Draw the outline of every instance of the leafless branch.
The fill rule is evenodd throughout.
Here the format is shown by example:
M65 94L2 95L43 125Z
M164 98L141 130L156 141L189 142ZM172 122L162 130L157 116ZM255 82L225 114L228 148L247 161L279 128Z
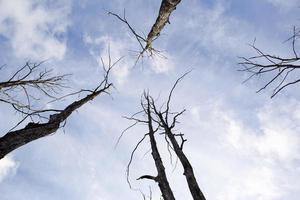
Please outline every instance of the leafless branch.
M296 48L296 43L300 32L294 27L293 31L293 35L287 41L291 41L293 56L287 57L275 56L264 52L258 48L253 44L249 46L256 52L256 55L248 58L244 57L240 57L241 61L239 64L244 68L238 71L246 72L251 74L245 81L245 82L256 76L267 75L271 77L264 86L260 88L257 92L264 90L274 84L273 94L272 92L271 99L275 96L281 91L287 87L295 84L300 82L299 74L297 73L300 68L300 59L298 56Z
M169 93L165 111L158 110L154 100L150 97L147 99L150 99L149 107L151 108L151 111L147 111L152 113L157 117L160 122L159 125L164 129L164 133L168 138L169 141L172 146L172 148L179 159L184 169L184 174L191 193L194 200L205 200L205 198L199 186L194 174L192 166L189 161L184 152L183 151L183 147L184 143L188 140L184 139L184 138L182 133L178 134L174 133L173 129L178 121L176 120L178 116L182 115L185 110L181 111L182 112L173 113L174 116L171 124L169 124L168 119L171 112L170 111L170 104L174 90L179 82L188 72L182 76L178 79L177 79L170 92ZM176 137L180 137L181 141L181 144L177 141Z
M172 96L177 85L189 72L187 72L176 80L169 93L165 106L157 106L155 100L149 94L149 92L144 92L143 97L141 101L141 106L144 113L142 113L145 119L143 120L136 118L132 119L135 121L143 124L147 123L149 132L148 133L151 145L152 155L158 174L157 176L145 175L142 176L138 179L149 179L158 182L160 189L162 193L163 199L173 199L174 197L171 189L168 182L163 163L160 156L156 142L155 134L159 131L163 130L162 136L164 134L168 150L170 155L170 159L172 159L172 154L170 150L171 148L179 159L184 169L184 174L186 178L189 188L194 200L206 200L199 186L194 174L192 166L183 151L183 147L185 142L187 141L182 133L176 135L174 128L176 123L179 123L177 119L180 116L186 111L184 110L177 112L171 112L170 107ZM172 123L169 123L169 118L172 118ZM158 126L154 131L153 126ZM177 137L179 137L180 141L177 141ZM173 115L173 118L169 117Z
M104 78L93 90L80 90L79 92L84 91L88 93L85 97L71 103L63 109L42 109L36 110L32 108L30 101L39 99L31 98L31 95L28 91L27 87L32 87L43 92L43 94L52 98L49 94L47 89L49 88L52 92L54 91L52 87L64 87L60 82L66 76L58 76L47 78L49 71L46 70L39 73L38 77L34 79L29 79L35 69L41 65L39 64L33 64L32 66L27 62L26 65L21 68L9 78L10 79L2 84L0 91L6 98L1 98L0 102L11 105L15 110L25 116L14 128L18 126L28 118L35 116L46 119L46 122L30 122L23 128L14 131L10 131L0 138L0 159L12 151L28 143L56 132L60 127L64 126L67 119L71 114L85 104L101 94L109 94L109 89L113 86L109 79L109 74L115 63L110 63L107 68L103 67L104 71ZM18 88L19 87L24 91L27 101L25 104L15 99L9 92ZM45 114L49 115L46 117L40 114ZM28 68L28 73L23 71ZM53 99L58 100L54 95ZM66 96L74 95L75 94L70 94Z
M129 161L127 165L126 172L126 174L127 182L130 188L132 188L130 180L130 167L134 157L134 155L136 151L140 145L145 139L148 134L144 134L144 136L139 140L131 153Z
M39 93L43 96L47 97L51 99L55 99L60 90L67 87L65 83L66 83L67 79L66 78L69 74L54 76L51 75L52 70L45 69L41 69L41 64L44 62L36 63L31 63L27 62L24 66L20 67L12 76L5 81L0 82L0 102L10 105L16 112L20 113L26 117L30 117L33 121L32 117L35 116L43 118L40 114L50 110L41 110L34 107L32 102L36 102L40 100L36 95ZM25 101L22 100L25 95Z
M139 59L143 57L145 53L146 53L148 57L152 57L154 54L162 56L162 52L152 47L152 43L160 36L161 32L167 23L170 23L169 20L171 13L175 10L177 5L179 4L181 0L162 0L161 6L160 7L158 16L150 31L146 37L139 34L136 31L130 24L127 20L126 18L125 9L122 16L112 12L108 12L108 14L113 16L115 17L122 22L125 23L138 42L141 49L142 50L138 52L138 55L135 64L139 61Z

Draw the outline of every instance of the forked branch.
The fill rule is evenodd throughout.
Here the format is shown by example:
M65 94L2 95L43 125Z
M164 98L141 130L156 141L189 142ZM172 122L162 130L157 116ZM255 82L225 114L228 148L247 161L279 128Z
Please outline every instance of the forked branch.
M38 94L53 100L56 99L58 94L62 89L67 87L66 84L68 74L62 75L52 76L52 70L44 69L40 69L43 62L37 63L31 63L27 62L24 66L21 67L10 77L7 80L0 82L0 102L10 105L15 111L24 115L37 116L43 118L40 114L51 111L49 109L45 110L41 110L35 107L33 104L40 100ZM57 110L51 110L54 112Z
M61 110L48 109L44 110L32 110L29 102L26 108L27 110L26 112L20 109L18 103L11 105L18 111L26 115L25 118L29 116L36 115L43 113L49 113L49 117L47 117L47 121L43 123L39 123L31 122L27 124L24 128L14 131L10 131L0 138L0 159L12 151L28 143L56 132L62 125L64 125L67 119L74 111L78 109L85 104L101 94L108 94L112 84L109 80L109 74L111 70L113 65L107 67L107 70L104 66L104 77L97 87L92 90L81 90L78 92L87 92L88 94L84 97L78 100L73 102ZM42 78L38 80L42 80L47 82L37 83L34 83L34 81L29 81L29 84L21 82L26 80L27 75L23 76L17 76L23 69L21 69L13 75L10 81L13 81L15 77L19 77L17 79L22 86L31 86L41 88L40 83L44 87L48 87L42 84L51 84L51 81L49 82L43 78L44 73L40 74ZM10 89L21 85L17 84L13 86L3 87ZM49 112L54 112L54 114L50 114ZM28 67L28 65L25 66ZM32 68L29 69L32 70Z
M260 92L268 87L271 87L273 84L273 91L271 97L272 98L284 89L292 85L297 84L300 80L298 72L300 68L300 59L298 56L296 48L296 43L299 38L299 31L294 28L293 32L293 36L286 41L292 41L292 57L287 57L275 56L264 52L255 46L254 44L250 45L252 49L256 52L256 55L248 58L244 57L240 57L241 61L239 64L244 68L238 71L243 71L249 73L250 75L245 81L245 82L252 78L256 76L261 76L265 75L270 79L256 92Z
M152 156L154 160L157 171L157 176L147 175L143 175L138 179L147 179L156 181L159 185L161 191L164 199L174 198L170 195L168 196L165 194L172 194L172 192L168 182L164 167L156 142L156 138L155 136L157 131L160 131L160 134L164 135L167 146L170 154L170 150L173 150L179 159L183 167L184 171L184 175L186 179L191 194L194 200L206 200L199 186L194 173L193 168L191 164L183 151L184 144L187 141L182 133L177 134L174 129L178 121L179 116L183 114L185 110L178 112L171 112L170 106L172 97L175 89L177 85L189 72L187 72L177 80L169 92L167 100L165 106L157 106L155 100L148 93L144 92L141 104L143 112L138 112L146 119L140 119L135 116L128 119L133 119L136 123L141 123L148 126L148 131L147 136L149 136L151 146ZM137 144L139 145L142 140ZM158 127L155 129L152 127ZM180 138L180 141L176 140ZM146 136L145 134L143 140ZM134 151L137 149L135 147Z
M114 16L122 22L125 23L138 42L141 48L141 50L138 54L138 56L136 62L142 57L143 57L145 53L149 56L152 57L154 53L159 55L163 57L160 51L154 48L153 47L152 43L159 37L163 29L167 23L170 23L169 19L172 12L174 11L181 0L162 0L161 7L160 5L159 13L156 20L148 34L147 37L144 37L137 33L137 32L130 24L126 19L125 10L122 17L119 15L115 13L111 12L109 12L109 14Z

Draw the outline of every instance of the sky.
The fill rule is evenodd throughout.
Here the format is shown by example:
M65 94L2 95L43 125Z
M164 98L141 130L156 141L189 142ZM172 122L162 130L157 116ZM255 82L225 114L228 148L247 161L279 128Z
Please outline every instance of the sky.
M115 86L110 95L104 95L85 105L72 115L64 128L51 135L21 147L0 160L0 188L1 200L54 200L111 200L120 198L136 200L143 199L139 191L130 189L126 181L126 169L132 149L147 130L140 125L126 132L116 149L115 145L120 133L132 123L121 116L129 116L139 110L140 97L144 90L149 90L151 95L158 98L158 103L163 103L176 79L188 70L192 70L176 88L171 105L172 111L187 110L181 118L177 130L185 134L188 140L185 144L184 150L192 164L200 187L208 200L298 200L300 193L300 96L297 92L297 85L288 88L271 99L272 87L257 93L269 77L259 77L243 83L249 74L237 71L242 67L237 64L240 56L252 56L255 52L248 46L254 42L259 48L274 55L292 55L290 43L284 41L291 35L293 26L299 26L300 0L214 0L186 0L181 2L170 18L170 24L166 26L161 35L152 46L162 51L164 57L145 58L134 66L136 56L132 52L139 49L139 45L127 27L107 12L123 13L125 8L127 21L142 35L147 33L157 17L160 1L124 0L113 1L97 0L0 0L0 65L7 64L0 76L1 82L27 61L36 62L47 60L43 65L48 68L52 68L56 74L71 73L70 84L74 90L95 87L102 77L101 56L107 63L108 47L113 60L125 56L112 71L111 78ZM160 195L157 185L147 180L135 180L143 174L155 174L154 164L149 151L149 142L145 141L137 151L131 168L130 179L133 187L138 188L148 196L151 188L154 200L159 199ZM164 143L157 137L171 186L177 199L192 199L183 176L183 171L179 163L175 166L175 157L171 163ZM21 117L4 105L0 105L1 135L5 134ZM66 100L57 105L63 107L72 100Z

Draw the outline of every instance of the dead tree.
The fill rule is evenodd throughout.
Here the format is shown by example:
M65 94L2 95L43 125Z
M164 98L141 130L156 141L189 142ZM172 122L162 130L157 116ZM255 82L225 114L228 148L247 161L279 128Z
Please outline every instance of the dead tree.
M182 1L180 0L162 0L162 1L157 18L146 38L137 33L127 20L126 17L125 12L124 10L123 16L121 16L115 13L111 12L109 12L109 14L114 16L121 21L126 24L138 42L142 50L139 52L137 60L137 62L141 56L142 58L145 53L148 53L148 57L153 55L153 53L160 54L160 51L159 51L152 47L152 43L159 37L163 29L167 23L170 23L169 19L172 12L176 9L177 5Z
M186 73L176 81L169 94L167 102L164 110L158 108L156 104L154 99L148 94L144 93L144 98L147 103L142 103L142 111L139 112L130 117L126 117L127 119L135 121L134 123L130 128L138 123L142 123L147 125L149 129L149 133L145 134L143 138L139 141L133 152L128 166L130 166L134 152L148 134L150 139L152 154L154 160L155 160L157 171L161 170L163 166L159 166L161 161L157 148L154 135L158 131L162 131L161 134L165 135L165 140L169 146L175 153L179 159L183 167L184 171L184 175L186 179L190 192L194 200L206 200L199 186L194 173L193 168L188 159L183 151L184 143L188 140L184 139L184 134L180 133L175 133L174 129L178 121L178 117L182 115L186 111L184 110L177 112L170 112L170 106L171 98L174 90L179 82L188 73ZM157 181L159 176L153 176L145 175L138 179L145 178L151 179ZM139 114L143 114L147 116L147 120L141 120L135 116ZM154 131L153 127L154 123L157 127ZM176 139L179 138L180 142Z
M153 120L151 115L150 104L150 100L148 94L144 93L144 97L146 101L144 105L142 102L143 109L144 111L147 116L147 122L149 131L148 135L150 140L152 155L157 171L157 176L145 175L141 176L138 180L143 179L148 179L153 180L158 183L162 196L164 200L175 200L173 193L171 189L166 175L165 168L160 155L156 142L155 135L154 135L157 131L158 129L154 130L153 125Z
M48 77L50 72L49 70L39 71L37 77L32 77L40 65L42 63L36 64L27 63L21 68L6 81L0 83L0 101L13 107L14 110L23 115L23 119L14 127L10 131L0 138L0 159L12 151L28 143L56 132L60 127L64 125L68 117L76 110L99 95L108 93L113 84L109 82L109 74L111 69L115 63L109 66L107 69L103 65L104 71L104 77L97 87L92 90L83 89L77 92L69 94L59 98L53 95L57 95L56 90L64 86L61 81L65 78L65 75ZM39 92L57 101L65 98L66 97L81 93L86 93L85 97L73 102L61 110L55 109L35 109L32 105L32 101L38 102L40 100L34 96L34 92ZM25 127L18 130L13 130L25 121L27 119L32 120ZM26 98L25 103L20 100L15 98L16 94L22 92ZM32 88L37 91L31 91ZM37 123L35 118L39 119Z
M260 49L256 47L254 43L250 45L255 51L256 55L248 58L244 57L241 57L241 61L239 64L244 67L241 71L247 72L251 74L245 81L247 81L252 78L256 76L262 76L264 75L269 77L269 80L256 92L260 92L268 87L274 86L273 91L271 97L272 98L280 92L287 87L298 83L300 80L298 72L300 68L300 59L298 55L296 47L296 43L300 36L300 29L297 30L294 26L293 35L286 41L291 41L292 45L292 56L288 57L285 57L273 55L264 52Z
M173 132L177 122L177 118L185 112L185 110L180 111L175 113L170 111L170 105L171 99L173 92L180 80L184 78L187 73L186 73L176 81L171 90L169 94L165 110L158 109L154 102L153 97L151 103L153 112L157 117L157 121L162 129L163 129L165 134L169 140L175 153L178 157L183 167L184 171L184 175L186 179L189 189L194 200L206 200L199 186L194 173L193 168L188 159L183 151L184 143L188 140L184 139L184 134L181 133L177 134ZM177 138L180 138L180 144L177 140ZM170 118L172 119L170 123Z
M129 126L128 128L124 130L119 139L117 143L118 144L121 138L126 131L138 124L146 125L148 129L148 133L144 134L143 138L138 142L131 154L130 160L127 167L127 181L131 189L131 184L129 180L130 173L130 167L133 160L134 155L139 146L144 140L148 136L150 141L152 158L153 158L157 172L157 176L149 175L145 175L141 176L136 180L147 179L152 180L158 183L163 199L168 200L175 200L175 198L168 181L164 165L159 152L156 141L155 135L159 129L159 127L155 128L154 127L156 123L152 117L152 112L150 103L150 99L148 93L144 92L142 97L141 102L142 111L136 113L130 117L124 117L129 120L134 121L133 125ZM141 119L134 117L138 114L143 114L145 119ZM146 196L142 193L144 200Z
M167 23L170 23L169 19L171 14L176 8L176 6L182 1L180 0L162 0L158 16L149 33L146 40L146 45L144 49L144 51L151 50L152 48L152 42L159 37L160 34L163 29Z
M33 113L30 117L34 115L38 115L39 112L37 112L32 104L38 102L39 98L37 92L48 98L54 99L57 94L62 88L66 87L66 77L69 75L55 76L51 76L52 70L41 69L42 62L38 63L31 63L27 62L27 63L16 71L11 77L4 81L0 82L0 102L11 106L16 111L20 113L25 114Z

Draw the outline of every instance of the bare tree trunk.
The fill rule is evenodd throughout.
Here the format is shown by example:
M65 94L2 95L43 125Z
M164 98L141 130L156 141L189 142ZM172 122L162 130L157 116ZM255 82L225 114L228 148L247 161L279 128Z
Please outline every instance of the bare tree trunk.
M166 106L166 110L162 112L162 111L157 110L153 98L151 104L155 114L157 115L160 126L163 128L165 133L169 139L172 145L174 150L180 161L184 169L184 175L188 184L189 189L194 200L206 200L205 197L200 189L200 188L195 177L193 169L188 159L185 155L183 151L183 145L186 140L183 138L183 134L175 134L171 131L175 126L177 122L177 118L186 110L184 110L180 112L174 113L173 119L171 124L169 124L168 120L170 115L173 115L170 111L170 103L173 91L178 83L182 78L190 72L187 72L182 76L178 79L177 79L170 92L169 95ZM177 140L176 141L176 136L178 136L182 139L181 144L180 146Z
M160 33L166 24L167 23L169 22L169 18L171 14L176 8L176 7L180 2L182 0L162 0L161 6L160 7L159 14L148 35L146 41L146 45L145 49L149 49L149 47L151 47L153 40L155 40L160 34Z
M150 107L149 97L145 95L145 97L147 101L147 109L146 107L148 120L149 135L151 146L152 152L152 156L154 160L158 175L155 177L148 175L141 176L139 179L151 179L157 182L161 191L164 200L175 200L173 193L171 189L165 172L165 168L162 161L160 154L157 147L155 136L154 137L155 132L153 128Z
M112 68L118 61L111 65L110 61L108 68L103 65L104 73L104 78L95 89L91 90L82 89L77 92L71 93L59 98L55 96L58 94L55 89L65 87L63 83L65 75L59 76L50 76L51 70L43 70L37 71L42 63L34 63L32 64L28 62L22 67L17 70L6 82L0 82L0 103L4 103L13 107L14 110L22 115L23 119L16 124L10 131L0 138L0 160L2 158L12 151L28 143L56 132L73 112L102 93L107 94L112 85L109 81L109 73ZM67 97L84 92L88 94L85 97L71 103L63 109L41 109L32 107L31 101L38 101L39 99L33 96L31 89L34 89L46 97L49 97L55 101L58 101ZM28 118L32 121L23 128L18 130L12 131ZM25 103L14 96L22 91L24 92L23 96L27 97ZM41 122L40 119L46 119L47 121ZM39 122L35 122L35 120L38 116Z
M165 139L169 148L170 146L174 151L182 164L184 171L184 175L186 179L190 192L194 200L206 200L206 199L200 188L198 184L191 164L186 156L183 151L183 146L186 141L183 134L174 134L173 129L178 122L177 118L182 115L185 111L185 109L179 112L170 112L170 105L172 94L175 88L179 81L185 77L189 72L186 72L184 75L177 79L170 92L165 106L160 106L159 110L155 103L155 101L148 93L144 93L144 97L146 101L146 103L142 100L141 104L142 106L142 110L134 114L130 117L126 117L126 119L134 121L134 124L128 127L125 131L137 124L144 124L148 126L149 132L145 134L143 138L139 141L131 155L131 158L128 166L130 165L134 153L138 147L144 140L147 135L149 135L150 139L152 154L158 172L158 176L145 175L140 177L139 179L150 179L158 182L160 188L163 194L164 199L174 199L173 194L171 190L166 176L165 169L158 150L154 134L158 131L164 131L160 134L165 134ZM139 118L135 116L143 114L144 119L146 114L146 120ZM181 141L180 145L175 137L180 137ZM156 128L157 129L153 129L153 123ZM171 118L173 120L170 122L169 122ZM169 150L170 156L172 155Z
M0 160L6 155L12 151L28 143L45 136L49 135L53 133L59 129L61 123L65 121L74 111L89 101L93 100L97 96L102 93L106 91L112 84L107 84L102 88L93 92L85 97L79 100L72 103L64 109L64 110L57 114L50 115L50 119L45 123L29 123L25 128L18 130L9 132L0 138Z
M119 15L112 12L108 13L114 16L127 25L130 30L135 37L139 44L142 49L142 50L139 54L136 62L138 61L140 57L142 57L145 52L148 52L151 57L154 53L152 52L159 53L159 51L153 48L152 45L153 41L158 38L161 32L167 23L170 23L169 18L171 14L176 8L176 6L182 1L180 0L162 0L158 16L156 19L155 23L152 25L151 29L146 38L143 36L138 34L134 29L129 23L126 18L125 13L125 11L123 17Z
M184 175L186 178L188 185L190 191L192 195L194 200L206 200L202 192L199 187L193 171L192 165L190 163L188 159L185 155L182 149L182 144L180 147L174 135L171 131L169 127L165 126L165 130L167 135L170 140L174 150L180 161L184 169Z

